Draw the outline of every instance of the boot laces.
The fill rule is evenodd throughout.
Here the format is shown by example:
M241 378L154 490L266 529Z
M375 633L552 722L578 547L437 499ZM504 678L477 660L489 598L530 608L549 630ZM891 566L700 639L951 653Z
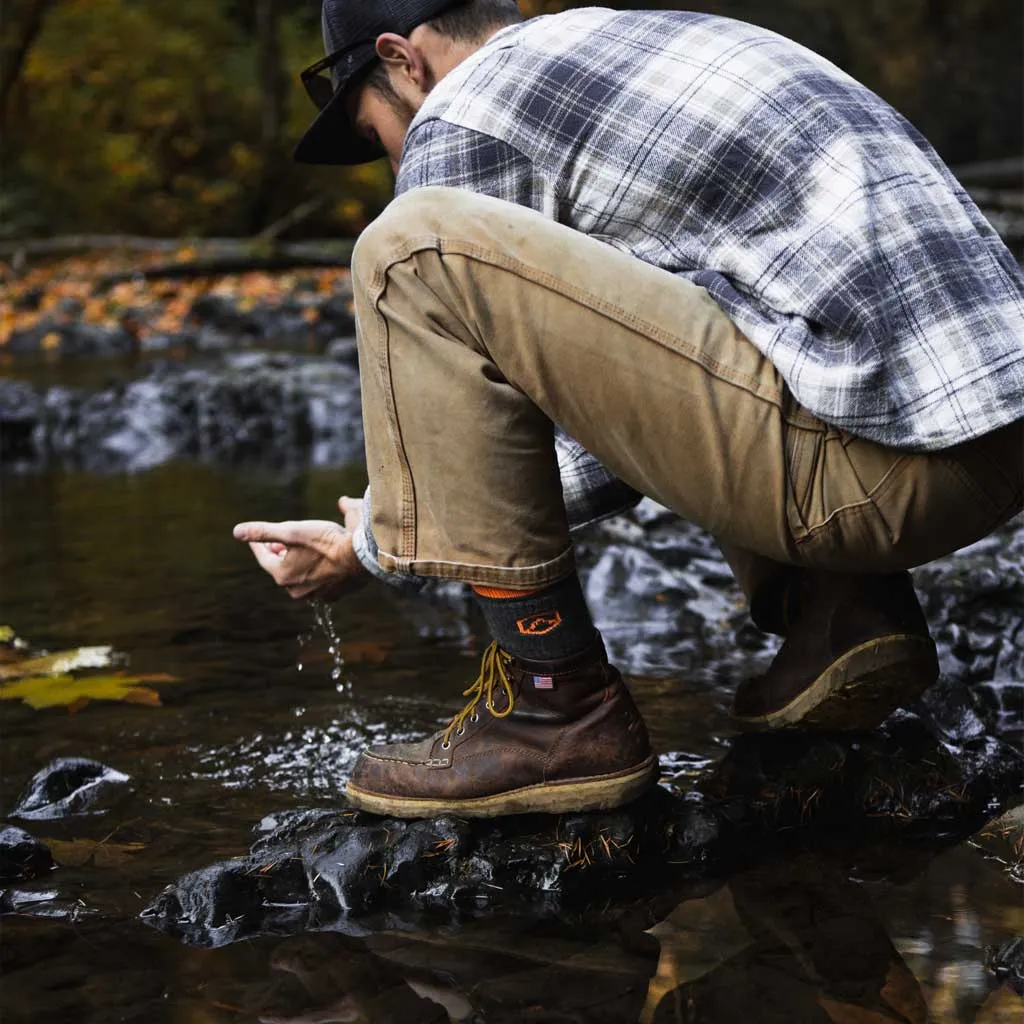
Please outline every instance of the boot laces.
M507 666L513 660L511 656L499 647L497 641L492 641L483 654L480 672L475 682L462 694L470 698L467 704L452 720L443 732L442 747L449 748L454 734L462 735L467 721L476 721L479 717L476 710L481 700L486 699L486 708L494 718L505 718L512 712L514 704L514 692L507 674ZM507 699L507 705L501 712L494 707L495 688L499 686L503 689Z

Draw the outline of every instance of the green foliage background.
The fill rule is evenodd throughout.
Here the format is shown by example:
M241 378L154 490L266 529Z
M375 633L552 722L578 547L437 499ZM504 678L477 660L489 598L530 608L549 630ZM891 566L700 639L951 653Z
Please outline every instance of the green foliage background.
M290 70L284 135L269 154L261 130L263 108L253 4L244 0L55 0L27 56L6 106L0 188L0 236L91 231L177 236L244 235L254 233L310 197L327 195L329 202L294 231L300 234L353 234L387 201L391 173L381 164L355 169L311 169L290 164L289 149L314 112L297 82L297 70L320 55L318 0L278 0L278 41L284 65ZM1015 154L1022 150L1022 4L1017 0L857 0L696 0L691 4L615 4L611 6L686 7L737 17L773 28L820 51L883 95L924 131L951 164ZM0 0L0 49L18 21L29 0ZM522 7L530 15L580 5L523 0ZM274 165L273 188L267 189L267 166Z

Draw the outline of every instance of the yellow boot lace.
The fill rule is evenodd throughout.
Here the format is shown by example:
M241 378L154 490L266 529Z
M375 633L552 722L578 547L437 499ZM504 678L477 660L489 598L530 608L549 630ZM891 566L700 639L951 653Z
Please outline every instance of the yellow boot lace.
M514 701L514 692L508 677L506 667L512 660L512 656L501 649L495 640L487 648L483 654L480 673L476 681L462 694L471 698L466 705L452 720L443 732L442 747L448 750L453 735L462 735L467 721L475 722L479 718L476 709L480 701L486 697L486 707L492 716L499 718L507 717L513 711ZM507 707L500 711L494 708L494 690L499 684L504 690L507 700Z

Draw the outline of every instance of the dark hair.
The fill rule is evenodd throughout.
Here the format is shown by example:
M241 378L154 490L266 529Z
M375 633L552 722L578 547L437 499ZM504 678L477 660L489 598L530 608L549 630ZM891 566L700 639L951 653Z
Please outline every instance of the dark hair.
M469 42L477 41L490 31L523 21L517 0L466 0L468 1L425 23L439 34L454 41Z
M376 92L395 109L402 110L404 105L401 99L392 84L385 64L378 59L371 66L369 70L362 79L365 84Z

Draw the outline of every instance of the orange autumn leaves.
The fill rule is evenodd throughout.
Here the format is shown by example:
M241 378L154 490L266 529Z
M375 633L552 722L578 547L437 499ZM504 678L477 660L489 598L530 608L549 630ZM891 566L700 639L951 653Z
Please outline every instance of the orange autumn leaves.
M242 313L259 306L273 309L295 294L300 280L313 297L329 295L343 289L349 272L341 268L305 268L286 273L255 271L228 275L146 280L142 272L168 260L165 253L82 256L58 260L31 268L20 276L0 274L0 353L16 333L41 327L50 328L42 337L39 345L44 351L60 348L60 327L75 323L86 323L110 329L120 328L141 343L151 335L175 335L189 328L189 313L198 297L210 294L232 299ZM101 280L107 275L121 274L137 270L139 275L104 287ZM314 303L303 308L302 317L312 325L320 315ZM183 263L196 255L186 247L176 255Z

